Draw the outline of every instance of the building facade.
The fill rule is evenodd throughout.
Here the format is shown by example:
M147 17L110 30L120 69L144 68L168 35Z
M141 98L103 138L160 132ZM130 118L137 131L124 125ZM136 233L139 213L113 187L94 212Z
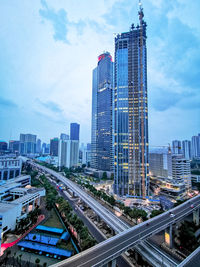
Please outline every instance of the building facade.
M63 140L69 140L69 135L65 134L66 133L61 133L60 135L60 139Z
M172 178L172 158L171 149L166 147L161 147L159 148L152 148L149 154L149 163L150 175L153 176L159 177Z
M79 138L80 126L78 123L71 123L70 126L70 140L78 140L79 142Z
M0 141L0 153L2 153L6 151L7 151L8 147L8 146L7 142L3 141Z
M78 166L79 154L79 141L77 140L61 140L60 138L59 142L59 146L58 161L58 166L61 167L65 167L69 168Z
M185 141L182 141L182 152L184 156L184 158L188 159L187 160L191 159L191 141L187 140L183 140Z
M36 206L40 207L40 203L41 197L45 196L45 188L36 188L30 187L31 177L28 175L25 176L20 176L14 179L11 179L7 181L0 181L0 255L1 253L1 241L4 234L10 230L15 230L16 226L21 219L26 218L28 213L33 210L34 210ZM30 188L25 188L28 184Z
M93 70L92 81L92 113L91 130L91 167L95 169L97 169L97 80L98 82L97 73L97 67Z
M112 58L109 52L105 52L98 57L98 64L96 68L93 72L93 89L92 112L95 112L92 115L92 135L93 135L97 135L93 138L92 136L92 143L93 149L92 153L95 157L92 161L92 167L97 169L106 171L110 171L112 167L112 103L113 81L113 65Z
M9 143L9 151L12 153L19 153L20 141L12 140L10 140Z
M8 180L16 177L20 175L21 173L22 164L22 160L19 158L15 158L7 156L4 156L0 157L0 180Z
M58 150L59 142L59 138L54 138L50 140L50 155L53 156L58 156Z
M172 155L172 176L173 180L178 181L183 181L185 184L186 190L190 190L191 188L191 172L190 161L184 158L184 156L180 154L176 154L178 155Z
M34 154L36 153L36 141L37 137L36 135L28 134L20 134L20 153L21 155Z
M175 141L172 141L172 153L175 154L182 154L182 146L181 141L177 140L173 140Z
M41 140L39 139L37 139L36 146L36 153L39 153L39 155L42 151L41 144Z
M132 25L130 31L117 35L115 39L115 57L113 101L114 105L114 188L114 192L118 195L130 195L144 197L149 195L149 186L148 131L148 116L147 93L147 66L146 43L146 24L143 19L143 11L140 6L139 16L140 24L136 26Z
M192 136L191 145L191 156L193 159L200 158L200 134L197 135L199 136Z

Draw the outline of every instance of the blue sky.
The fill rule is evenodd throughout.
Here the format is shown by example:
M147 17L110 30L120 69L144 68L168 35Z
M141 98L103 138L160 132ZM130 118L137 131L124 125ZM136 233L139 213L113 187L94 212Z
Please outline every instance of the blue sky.
M0 140L18 139L20 133L33 133L46 142L52 137L59 136L61 132L69 132L69 122L77 122L81 124L81 141L90 142L92 78L92 69L96 66L98 55L104 51L114 52L114 34L127 31L132 23L138 23L137 13L138 5L138 0L38 0L30 1L0 0L0 7L0 118ZM199 0L175 0L171 1L161 0L143 0L145 19L147 23L148 72L149 122L150 145L165 145L175 139L188 139L200 131L200 23L199 16L200 4Z

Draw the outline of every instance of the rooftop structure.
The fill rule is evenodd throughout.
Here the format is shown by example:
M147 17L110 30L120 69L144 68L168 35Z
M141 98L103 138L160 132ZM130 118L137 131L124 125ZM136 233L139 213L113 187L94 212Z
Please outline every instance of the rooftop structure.
M186 192L185 188L185 184L183 180L181 181L177 181L172 179L160 177L150 176L150 187L154 194L159 196L159 195L168 197L175 200L186 197L185 196L185 192Z
M29 212L35 209L36 206L40 206L40 201L41 197L45 196L45 189L41 188L34 188L30 187L30 175L20 176L16 178L5 181L0 181L0 231L1 239L6 232L10 230L14 230L17 224L21 219L26 217ZM28 184L30 188L25 188ZM0 246L1 248L1 243Z

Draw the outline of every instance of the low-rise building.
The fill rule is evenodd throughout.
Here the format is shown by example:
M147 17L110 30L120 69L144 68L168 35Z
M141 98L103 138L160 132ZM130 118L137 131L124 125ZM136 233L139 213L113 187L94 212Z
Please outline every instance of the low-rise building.
M40 201L41 197L45 196L45 189L41 188L34 188L30 186L31 179L29 175L21 176L16 178L7 180L0 181L0 248L1 246L1 241L4 235L7 231L15 229L18 222L23 218L25 218L30 211L34 210L36 206L40 206Z
M191 178L192 182L196 183L200 183L200 175L192 174L191 173Z
M177 182L181 181L180 182L184 181L186 188L187 191L191 190L191 172L190 161L184 158L185 157L181 154L176 154L178 155L172 155L172 178Z
M0 159L0 180L8 180L16 177L20 175L21 173L22 162L20 158L14 157L8 155L6 156L1 156Z
M175 200L179 199L184 198L186 194L185 185L185 184L183 180L179 181L174 180L174 179L160 177L152 176L150 178L150 187L151 189L154 193L156 195L166 196L167 197Z

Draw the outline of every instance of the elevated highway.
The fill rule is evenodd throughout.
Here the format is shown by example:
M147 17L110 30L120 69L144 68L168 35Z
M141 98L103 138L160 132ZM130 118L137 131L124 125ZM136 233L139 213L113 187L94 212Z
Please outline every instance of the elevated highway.
M178 221L182 220L186 216L190 214L194 210L199 208L200 204L200 195L194 198L171 210L175 216L171 217L169 212L166 212L152 219L148 220L148 224L145 222L141 224L131 228L125 223L91 197L75 184L71 181L58 173L50 169L32 162L31 163L32 165L46 172L51 174L61 181L74 191L79 197L83 199L85 203L93 209L115 232L119 234L67 260L60 262L54 266L101 266L111 261L119 256L128 249L138 244L135 249L142 251L144 255L144 249L145 247L147 258L150 253L150 249L147 244L140 242L150 236L160 231L165 229L173 224ZM176 266L172 259L170 265L165 266ZM193 208L190 206L193 205Z
M176 222L181 220L192 212L191 205L193 204L195 208L200 208L200 196L197 196L192 199L180 205L172 210L174 217L171 217L169 212L166 212L149 220L148 221L148 226L146 221L127 230L87 250L69 259L63 261L53 266L78 267L101 266L111 261L119 256L128 249L131 248L142 240L166 228Z

